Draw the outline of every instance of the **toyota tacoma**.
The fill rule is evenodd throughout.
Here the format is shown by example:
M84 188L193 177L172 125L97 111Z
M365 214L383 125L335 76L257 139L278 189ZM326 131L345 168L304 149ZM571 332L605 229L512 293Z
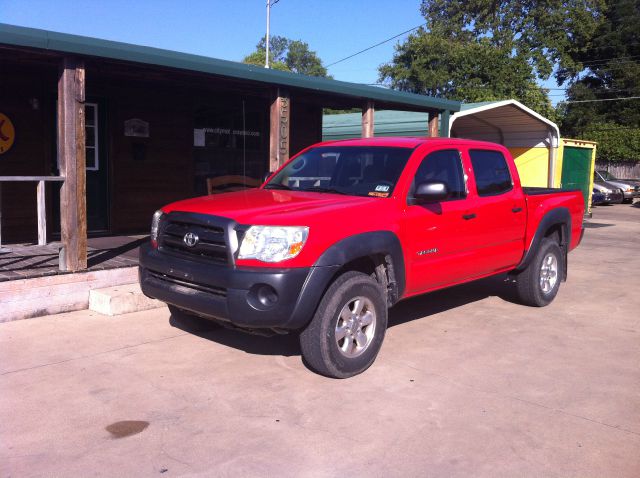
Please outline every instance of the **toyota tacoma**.
M259 188L183 200L163 207L153 215L150 241L140 250L140 283L145 295L167 302L173 315L180 315L252 331L298 332L303 358L311 369L329 377L344 378L363 372L374 362L385 336L389 308L402 299L501 273L511 274L519 301L530 306L545 306L555 298L561 283L567 279L567 255L582 240L584 201L579 191L521 187L517 170L509 151L499 144L448 138L372 138L325 142L306 148L277 170Z

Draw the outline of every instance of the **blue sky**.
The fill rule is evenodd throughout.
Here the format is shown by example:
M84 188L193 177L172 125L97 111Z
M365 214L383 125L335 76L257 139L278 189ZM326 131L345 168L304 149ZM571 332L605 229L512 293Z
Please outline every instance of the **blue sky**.
M266 0L127 0L0 0L0 22L151 46L238 61L253 50L259 39L265 34L266 20ZM424 22L419 12L419 0L281 0L271 8L271 34L306 41L316 51L326 65ZM376 68L392 58L394 45L402 37L332 67L328 70L336 79L362 83L375 83L378 77Z

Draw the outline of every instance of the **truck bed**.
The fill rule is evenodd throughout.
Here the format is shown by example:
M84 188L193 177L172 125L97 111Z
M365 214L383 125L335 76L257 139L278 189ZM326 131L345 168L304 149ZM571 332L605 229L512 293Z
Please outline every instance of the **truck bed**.
M554 193L567 192L580 191L579 189L571 188L573 189L565 188L559 188L537 187L522 187L523 192L527 195L534 195L549 194Z

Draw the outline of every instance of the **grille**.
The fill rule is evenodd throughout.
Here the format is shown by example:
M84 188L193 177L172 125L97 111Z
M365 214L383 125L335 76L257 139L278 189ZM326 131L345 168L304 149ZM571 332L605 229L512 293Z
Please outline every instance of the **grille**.
M228 264L229 259L227 242L225 236L225 229L221 226L212 224L208 221L189 220L189 218L175 217L172 212L161 225L159 237L159 249L164 252L169 252L192 258L197 258L219 264ZM188 232L194 234L199 238L195 246L188 246L183 239Z
M190 289L211 294L220 297L226 297L227 293L226 288L217 287L195 282L186 281L182 279L169 275L160 273L152 270L148 270L148 276L155 280Z

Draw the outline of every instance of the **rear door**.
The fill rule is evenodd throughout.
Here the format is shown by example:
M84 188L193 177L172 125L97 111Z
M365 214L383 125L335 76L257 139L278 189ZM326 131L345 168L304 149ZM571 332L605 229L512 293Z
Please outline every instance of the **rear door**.
M471 220L474 201L468 194L461 151L453 148L428 153L423 159L414 174L413 181L407 196L407 207L402 220L403 236L405 240L407 280L407 294L412 295L461 281L476 274L473 258L476 247L476 240L473 221ZM435 203L410 205L413 192L418 184L432 181L440 181L445 183L451 193L448 199Z
M468 149L473 175L470 196L475 199L474 234L477 240L478 251L475 268L480 275L488 274L514 266L519 262L523 254L527 212L525 198L513 162L509 163L502 151L487 149Z

